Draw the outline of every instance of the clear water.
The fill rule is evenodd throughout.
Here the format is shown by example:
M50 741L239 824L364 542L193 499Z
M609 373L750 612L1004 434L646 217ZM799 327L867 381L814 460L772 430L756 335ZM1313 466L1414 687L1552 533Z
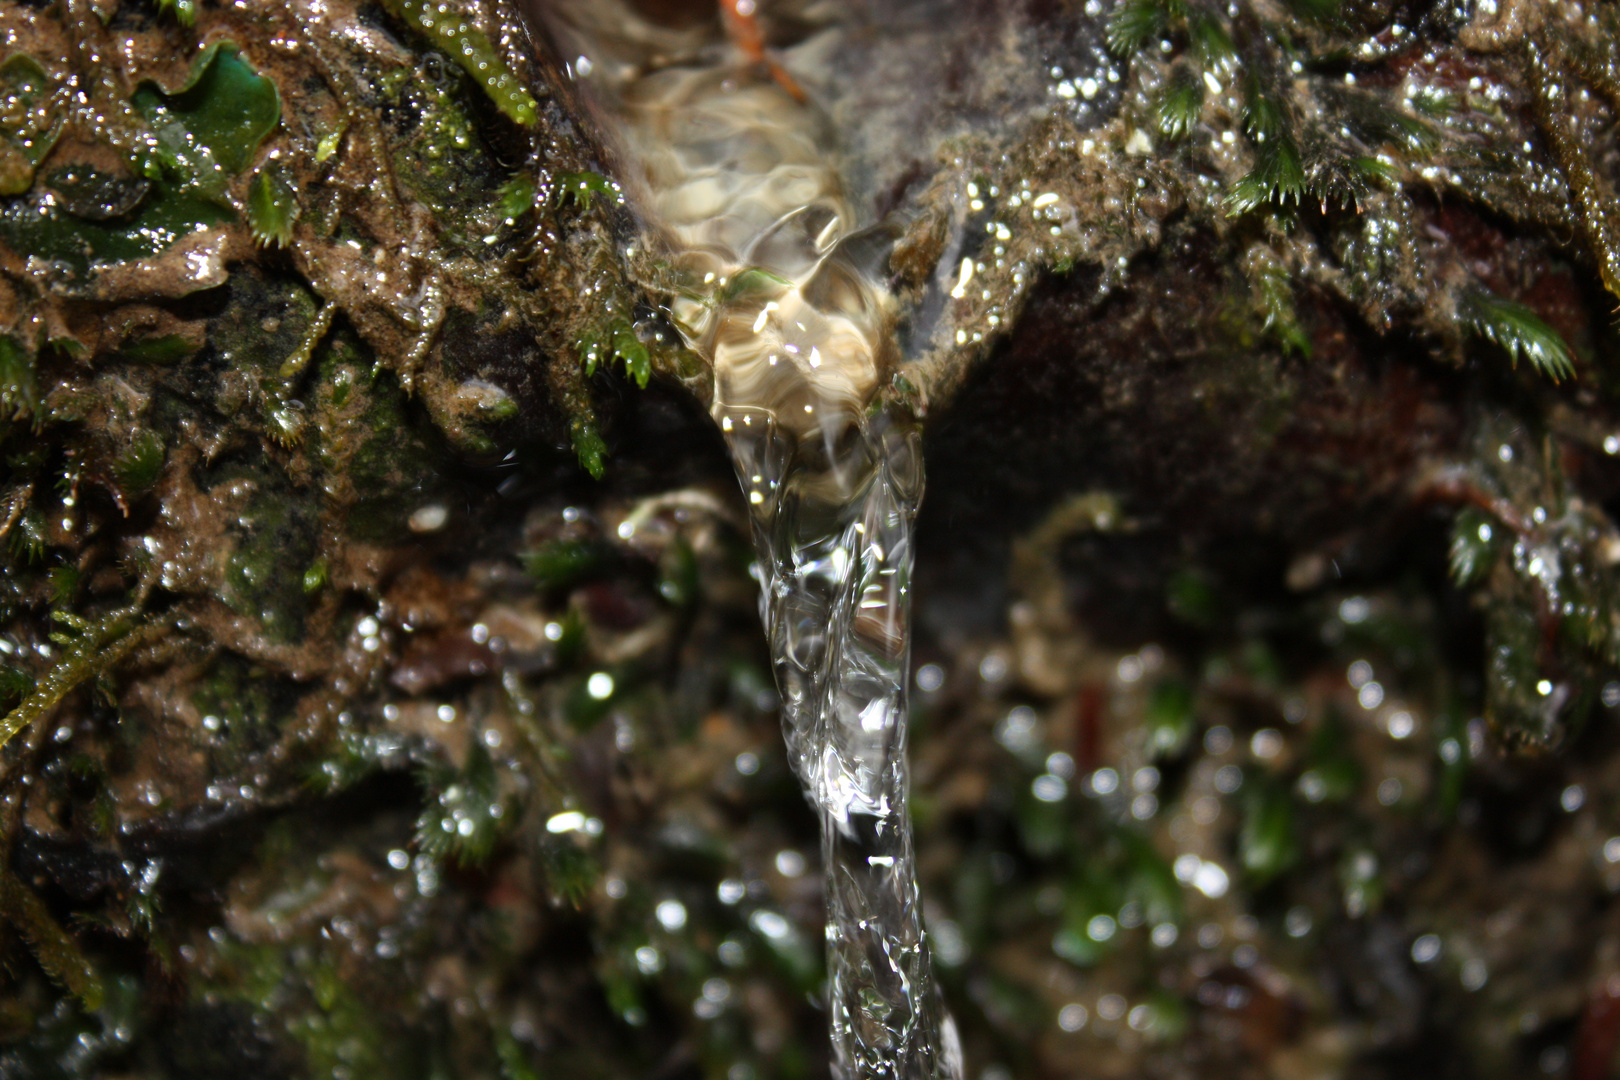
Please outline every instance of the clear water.
M789 757L820 820L826 881L829 1000L835 1076L933 1078L959 1075L959 1056L933 980L922 923L907 802L906 723L913 529L923 481L916 432L891 414L829 407L822 424L807 431L777 403L761 405L734 395L722 376L714 408L750 502L761 571L761 608L783 703L783 722Z
M908 418L882 406L879 391L899 360L892 333L892 302L883 286L850 255L855 222L844 192L827 118L722 39L647 23L620 0L555 0L548 8L575 68L593 88L630 164L628 188L683 282L670 310L687 343L713 365L713 415L722 428L749 504L760 567L761 608L782 701L783 724L790 761L821 821L826 878L829 1009L835 1077L943 1080L961 1075L960 1050L934 980L921 914L909 817L906 745L913 531L923 484L918 432Z
M958 1076L960 1054L933 979L921 915L908 804L906 743L913 533L923 482L918 432L908 418L875 403L882 376L895 359L886 293L844 256L848 216L823 153L815 163L777 160L788 183L767 177L742 184L726 218L688 226L708 237L740 229L739 220L766 223L745 245L751 261L721 265L715 299L675 309L684 333L714 364L713 414L724 433L750 509L760 569L761 611L773 658L789 759L821 821L826 887L830 1026L836 1077L917 1080ZM735 91L715 101L732 125L729 153L746 148L757 125L773 128L802 109L772 84L755 84L743 108Z

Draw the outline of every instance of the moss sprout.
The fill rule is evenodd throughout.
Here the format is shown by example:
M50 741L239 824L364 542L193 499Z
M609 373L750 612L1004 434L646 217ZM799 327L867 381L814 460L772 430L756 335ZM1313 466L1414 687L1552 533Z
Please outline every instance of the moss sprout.
M539 196L539 190L533 177L527 174L518 174L504 184L497 192L499 210L507 220L514 220L534 209Z
M616 202L621 198L617 186L605 177L595 172L581 171L557 176L557 190L559 198L570 200L577 209L589 209L593 204L596 196L600 195Z
M114 463L113 470L120 486L126 495L137 495L150 490L161 476L166 456L166 449L161 436L156 432L148 429L142 431L133 437L124 451Z
M580 465L595 479L601 479L605 471L607 447L594 418L586 414L574 417L571 426L572 443Z
M278 171L266 165L254 175L249 188L247 215L248 224L256 240L262 245L286 247L291 241L293 224L299 214L299 207L292 189Z
M1156 116L1158 130L1165 138L1175 140L1183 139L1190 135L1200 118L1204 104L1205 84L1190 65L1181 65L1175 69L1159 100Z
M474 739L469 744L465 763L459 771L441 763L427 767L420 777L429 795L428 804L417 821L415 835L418 849L438 861L453 861L465 866L476 866L487 860L511 819L511 810L502 795L494 763L483 743Z
M1470 331L1506 352L1515 367L1521 358L1528 360L1536 370L1555 382L1575 376L1574 357L1563 339L1526 305L1499 297L1477 288L1465 293L1458 302L1458 318Z

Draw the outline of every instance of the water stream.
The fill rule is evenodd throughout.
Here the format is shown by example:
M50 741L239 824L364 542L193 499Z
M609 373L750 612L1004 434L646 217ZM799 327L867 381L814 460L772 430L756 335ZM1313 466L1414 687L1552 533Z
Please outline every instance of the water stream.
M712 33L650 24L617 0L579 0L558 5L576 71L597 88L633 167L632 190L685 282L670 310L686 342L710 362L714 373L713 414L724 434L749 504L758 556L762 614L778 682L788 756L821 825L827 912L828 1001L835 1077L842 1079L944 1080L961 1076L960 1050L934 981L921 913L909 816L906 747L913 530L923 485L918 431L907 415L882 404L880 392L897 362L891 298L853 252L864 246L843 190L829 124L785 73L754 61Z

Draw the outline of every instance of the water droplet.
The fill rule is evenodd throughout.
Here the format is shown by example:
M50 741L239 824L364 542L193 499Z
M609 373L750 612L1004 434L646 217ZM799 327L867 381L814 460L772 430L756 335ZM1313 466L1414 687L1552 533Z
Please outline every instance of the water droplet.
M655 918L666 931L674 932L683 928L687 921L687 911L684 905L679 901L671 898L660 901L655 909Z

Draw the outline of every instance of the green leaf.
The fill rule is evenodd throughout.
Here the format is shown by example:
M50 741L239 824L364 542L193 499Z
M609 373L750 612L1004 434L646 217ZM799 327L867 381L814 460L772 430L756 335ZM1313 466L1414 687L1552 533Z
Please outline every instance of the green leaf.
M330 159L337 151L347 129L345 125L341 125L336 128L323 134L318 142L315 154L315 162L323 163Z
M130 217L106 221L88 221L71 215L57 199L34 197L0 200L0 242L13 249L70 268L81 281L97 263L134 261L156 255L196 231L234 219L234 215L215 200L177 192L164 186L155 198L150 198Z
M434 0L383 0L385 7L427 38L431 43L449 56L482 87L489 98L503 114L519 125L531 127L538 123L538 103L507 66L486 35L457 7Z
M250 184L247 211L248 223L255 239L262 245L286 247L292 239L292 226L300 209L293 191L277 171L267 166L258 171Z
M1574 357L1561 336L1544 322L1526 305L1498 297L1482 288L1465 292L1457 304L1459 321L1469 330L1506 351L1515 367L1520 358L1528 359L1537 370L1555 382L1575 376Z
M46 72L32 57L18 52L0 66L0 196L15 195L27 191L33 183L35 169L55 145L62 126L54 108L50 108L54 88Z
M793 282L782 276L762 268L747 268L737 272L727 279L716 300L722 304L728 304L746 297L759 296L769 297L779 295L783 290L793 286Z
M183 185L216 198L222 198L227 179L244 171L253 160L261 143L280 122L280 102L275 83L259 74L242 58L233 42L211 44L196 63L186 84L173 94L150 82L142 83L131 99L133 105L149 122L156 140L155 159Z

